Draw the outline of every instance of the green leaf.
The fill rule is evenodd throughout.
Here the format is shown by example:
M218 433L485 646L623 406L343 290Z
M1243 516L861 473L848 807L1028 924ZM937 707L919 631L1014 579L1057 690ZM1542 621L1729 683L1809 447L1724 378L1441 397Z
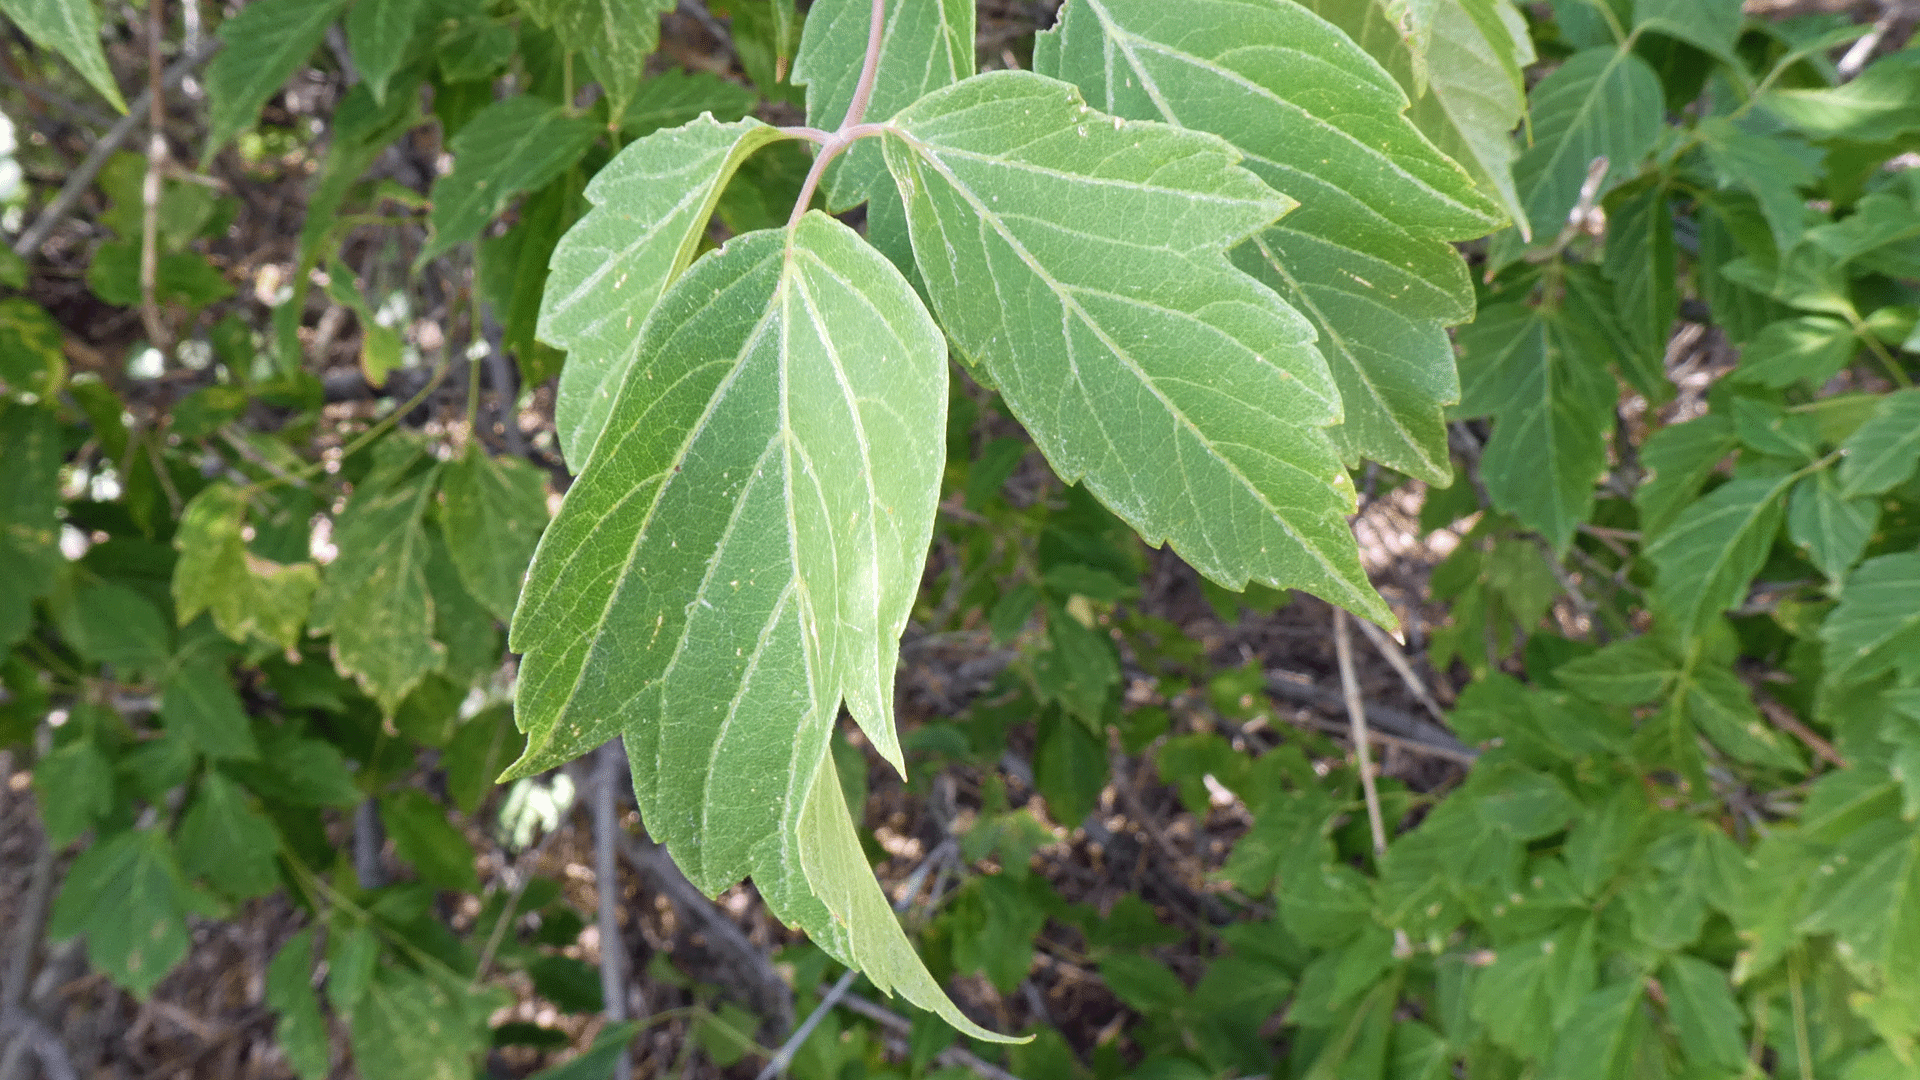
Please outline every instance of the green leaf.
M66 379L67 368L63 347L63 333L58 323L39 305L23 297L9 297L0 301L0 390L10 389L13 393L31 393L43 399L54 393Z
M346 6L349 0L257 0L220 26L218 33L225 46L207 68L206 87L210 102L209 135L201 156L203 165L256 120L261 108L309 58L324 37L326 29Z
M0 404L0 460L7 464L0 472L0 563L9 569L0 576L0 648L9 647L26 634L32 624L31 602L52 588L64 559L59 548L60 471L64 458L60 426L50 409L8 401Z
M674 10L676 0L521 0L520 6L540 24L553 30L566 51L581 54L608 98L611 116L623 116L640 83L647 57L655 51L659 41L661 14Z
M1865 680L1893 668L1908 678L1920 674L1920 605L1914 602L1920 588L1920 551L1880 556L1861 564L1848 576L1839 596L1839 603L1821 626L1820 635L1826 646L1826 680L1833 686Z
M1551 1075L1566 1080L1627 1080L1641 1074L1637 1067L1642 1040L1649 1034L1647 1017L1642 1006L1644 987L1638 979L1597 989L1580 1001L1555 1044Z
M1846 497L1881 494L1906 481L1920 464L1920 389L1907 389L1888 394L1882 398L1870 418L1841 445L1843 456L1839 472L1841 490Z
M389 81L406 60L416 27L420 22L425 0L357 0L346 19L346 32L353 59L376 104L384 104Z
M1590 916L1563 925L1547 936L1502 946L1473 986L1470 1006L1473 1017L1483 1023L1494 1040L1522 1054L1535 1054L1553 1041L1553 1032L1574 1017L1597 978L1594 944L1595 923Z
M362 796L340 751L331 743L301 736L294 726L268 726L261 735L260 764L244 766L230 765L225 767L244 780L250 788L274 799L296 806L323 807L350 807L359 802Z
M1101 979L1122 1002L1145 1016L1163 1015L1186 1004L1189 997L1188 989L1171 970L1156 961L1141 955L1121 953L1109 957L1100 963L1099 972Z
M271 821L248 805L242 788L215 770L204 776L176 836L181 868L188 877L203 879L230 897L243 899L267 895L278 887L282 879L276 859L279 848L278 835Z
M476 893L480 890L473 848L448 819L447 812L430 796L419 790L404 790L380 799L381 820L400 857L413 865L423 881L439 888Z
M1888 816L1869 821L1823 853L1820 862L1808 879L1799 930L1808 934L1832 933L1840 940L1850 961L1876 969L1876 975L1911 989L1920 970L1920 894L1920 829L1898 817Z
M171 634L158 608L144 595L125 585L102 581L82 588L73 600L70 616L62 621L62 632L77 653L89 661L106 664L129 673L143 673L160 669L172 653Z
M56 749L34 764L32 779L37 803L48 843L55 848L64 847L107 816L114 806L114 781L112 765L89 738L81 738Z
M190 662L175 668L167 680L161 702L161 718L169 731L179 735L197 750L211 758L253 760L258 757L258 747L253 737L247 715L224 667L202 662Z
M561 1065L538 1072L529 1080L610 1080L614 1077L617 1061L629 1053L635 1036L640 1030L639 1023L629 1022L604 1028L596 1039L592 1047ZM713 1049L703 1046L709 1056L713 1056ZM722 1005L723 1011L737 1006Z
M1818 386L1851 361L1860 346L1852 328L1842 320L1828 316L1803 315L1773 322L1764 327L1741 352L1740 363L1732 374L1733 379L1774 388L1783 388L1802 381Z
M94 0L0 0L0 8L34 43L58 53L72 63L92 87L124 114L127 106L115 81L101 44L101 28Z
M566 108L523 93L489 104L460 129L449 146L454 158L453 170L435 181L431 191L433 236L416 261L417 266L479 236L484 227L505 209L514 196L541 188L577 162L599 133L592 119L571 114Z
M519 596L525 572L547 520L545 478L540 469L518 459L490 456L476 443L470 443L464 456L445 465L441 483L443 531L451 557L467 590L502 620L510 620Z
M1237 591L1249 581L1314 590L1387 625L1393 617L1367 583L1344 517L1354 507L1354 490L1324 429L1339 417L1338 394L1305 320L1258 282L1230 267L1224 251L1273 221L1293 204L1233 164L1238 155L1217 137L1103 116L1086 107L1072 87L1028 72L993 72L936 92L895 118L884 138L887 159L905 202L917 264L952 346L994 384L1061 477L1087 488L1152 544L1168 542L1202 573Z
M1304 5L1342 29L1394 75L1415 103L1408 115L1436 146L1469 172L1483 191L1497 200L1508 217L1527 231L1527 218L1515 186L1511 167L1516 153L1511 134L1525 115L1526 103L1522 70L1536 59L1524 19L1509 0L1465 0L1435 4L1428 11L1430 36L1422 59L1392 18L1395 0L1304 0Z
M1533 143L1514 163L1514 179L1536 242L1551 240L1564 227L1595 158L1606 156L1609 165L1597 195L1635 175L1663 129L1663 96L1656 74L1636 53L1604 46L1576 53L1538 83L1530 94Z
M418 447L390 437L376 449L376 466L356 488L349 503L335 521L334 534L337 555L327 569L313 602L310 626L314 633L332 633L332 654L337 667L355 680L389 715L419 680L444 666L446 648L433 639L433 611L425 569L430 550L422 518L436 483L435 469L402 479L418 456Z
M1690 43L1715 57L1737 65L1732 49L1741 27L1743 17L1741 0L1634 0L1633 9L1634 28L1662 33Z
M1730 481L1681 511L1667 530L1645 548L1645 554L1658 570L1653 594L1656 613L1670 620L1682 637L1696 636L1721 613L1744 601L1749 584L1764 562L1784 515L1784 499L1791 476L1742 478Z
M1822 470L1804 478L1795 485L1788 504L1787 529L1789 537L1830 581L1838 582L1861 557L1879 522L1880 506L1877 500L1845 497L1830 470Z
M828 732L843 700L881 756L902 767L891 702L896 655L931 534L943 457L947 379L941 335L900 273L844 225L812 213L791 229L746 234L696 264L670 288L647 326L607 427L541 543L513 626L512 647L523 654L516 704L530 746L508 776L524 776L575 757L624 732L643 819L696 885L713 895L749 873L772 909L833 954L976 1036L996 1038L964 1019L919 964L864 859L828 751Z
M325 1080L330 1071L329 1031L312 984L314 931L308 927L296 933L281 946L267 969L264 996L266 1005L278 1014L274 1037L289 1065L302 1080Z
M1797 140L1762 134L1722 117L1710 117L1697 127L1706 155L1722 188L1741 188L1752 194L1771 230L1776 245L1783 254L1799 240L1806 223L1805 199L1797 189L1814 185L1821 179L1817 169L1801 154L1794 153Z
M1351 465L1365 456L1432 483L1451 480L1442 407L1459 399L1454 359L1444 328L1472 317L1472 287L1463 261L1447 241L1482 236L1500 222L1499 210L1402 115L1409 103L1391 76L1334 27L1300 8L1241 0L1200 0L1179 6L1144 0L1076 0L1036 46L1035 70L1073 82L1107 113L1216 133L1248 156L1247 167L1301 206L1236 253L1236 264L1270 285L1314 324L1347 413L1330 434Z
M548 278L551 256L562 235L585 211L583 192L586 179L576 167L522 202L516 226L500 235L481 239L476 250L477 283L501 325L501 346L515 354L523 387L536 387L561 373L565 354L536 338L539 309Z
M256 636L285 650L296 647L319 581L317 568L308 563L289 566L268 562L249 553L244 536L247 512L246 495L223 480L207 486L186 505L172 543L181 554L175 565L172 587L177 623L184 627L203 611L211 611L216 626L230 639L245 645Z
M646 79L622 115L622 132L630 138L640 138L661 129L679 127L697 120L702 113L710 113L722 124L738 121L751 113L758 99L749 88L704 71L670 70Z
M355 1066L364 1080L468 1080L475 1075L475 1057L487 1046L485 1013L475 1016L472 1003L438 980L394 965L381 965L369 982L364 997L352 1011L349 1031Z
M1738 1072L1746 1065L1746 1048L1742 1033L1745 1019L1731 991L1727 974L1720 968L1692 956L1676 955L1667 959L1661 980L1668 1012L1684 1052L1694 1065Z
M1557 551L1565 551L1577 526L1590 517L1595 483L1606 468L1605 434L1612 428L1616 386L1597 351L1567 320L1556 313L1515 304L1489 308L1458 334L1464 390L1459 415L1493 415L1495 429L1482 457L1481 475L1493 504L1545 536Z
M186 955L190 941L184 919L188 913L212 914L211 907L185 884L166 838L154 829L124 831L98 842L81 852L70 866L53 907L46 933L55 942L85 934L89 962L141 999Z
M1814 138L1879 142L1920 130L1920 52L1908 49L1884 55L1855 78L1836 87L1815 89L1774 89L1760 99L1764 108L1792 127Z
M497 777L525 751L526 739L514 723L509 708L498 707L477 713L458 729L442 754L441 761L446 771L448 792L453 804L465 814L472 815Z
M744 157L783 136L754 118L723 125L705 117L681 128L657 132L628 146L593 177L585 192L594 208L563 237L555 251L539 317L539 339L568 352L555 409L557 430L565 459L577 471L583 468L635 358L643 327L664 292L692 261L718 197Z
M1624 375L1640 392L1654 402L1672 397L1672 388L1665 375L1665 353L1679 306L1677 282L1677 250L1668 188L1657 183L1609 208L1603 269L1607 280L1611 282L1619 321L1633 347L1632 358L1620 360Z
M1642 535L1649 540L1662 534L1692 502L1709 476L1738 445L1731 419L1710 413L1697 419L1659 429L1641 448L1641 465L1649 474L1634 493L1633 500L1640 514Z

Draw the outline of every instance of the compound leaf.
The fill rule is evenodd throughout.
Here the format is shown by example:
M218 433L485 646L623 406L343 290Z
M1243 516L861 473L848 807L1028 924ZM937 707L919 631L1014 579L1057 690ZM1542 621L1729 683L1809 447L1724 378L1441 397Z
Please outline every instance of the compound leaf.
M1218 134L1247 155L1247 168L1301 205L1236 253L1236 263L1269 285L1313 322L1342 397L1346 417L1329 432L1351 465L1364 456L1433 483L1451 480L1442 407L1459 399L1454 357L1443 327L1471 318L1474 297L1465 264L1447 241L1484 235L1500 222L1499 210L1403 116L1408 100L1391 76L1332 25L1283 0L1199 0L1178 6L1141 0L1075 0L1036 45L1035 70L1073 82L1104 112Z
M1920 603L1920 551L1880 556L1863 563L1848 576L1839 596L1839 604L1821 626L1821 636L1826 645L1826 679L1834 685L1866 679L1893 668L1907 675L1920 674Z
M1685 638L1702 632L1708 623L1745 598L1747 587L1763 563L1784 515L1784 497L1792 477L1750 478L1732 480L1679 512L1672 525L1644 549L1658 571L1653 596L1657 613L1673 620L1674 628Z
M101 43L101 28L94 0L0 0L0 8L28 38L66 58L90 84L122 113L128 108L114 79Z
M641 82L646 59L658 46L661 14L674 10L676 0L522 0L521 5L538 23L553 30L566 51L580 53L607 96L612 117L624 115Z
M1634 174L1662 131L1663 99L1658 77L1643 59L1629 51L1604 47L1576 53L1534 87L1531 98L1534 144L1515 161L1514 176L1536 242L1553 238L1564 227L1595 158L1605 157L1609 164L1598 195Z
M313 634L332 632L332 652L336 667L353 678L390 715L418 681L445 664L445 648L433 639L434 615L425 568L430 553L423 517L437 479L433 467L409 478L405 475L418 458L418 447L398 439L387 439L376 449L376 463L335 522L334 541L338 551L314 597L310 625Z
M1459 334L1464 395L1458 411L1463 415L1492 415L1496 422L1482 458L1481 475L1493 504L1544 535L1557 550L1565 550L1577 526L1588 519L1594 500L1594 484L1606 468L1605 435L1612 425L1616 388L1603 360L1567 320L1555 312L1518 305L1503 305L1486 310Z
M348 0L258 0L221 25L218 33L225 46L208 66L206 84L210 104L209 133L202 155L203 163L254 122L263 106L310 56Z
M418 258L420 264L480 235L481 230L517 195L543 187L579 160L599 132L593 121L532 95L516 95L488 105L463 126L449 144L455 160L452 171L436 180L431 191L433 236Z
M81 852L71 865L53 906L47 932L51 940L60 941L85 933L90 962L104 970L115 982L143 998L188 951L189 938L184 919L188 913L213 914L210 905L187 886L164 835L153 829L132 829L100 841Z
M519 459L490 456L472 442L464 456L445 465L441 482L443 532L450 555L467 590L503 621L511 619L526 571L547 518L544 476L539 469Z
M1839 473L1842 493L1847 496L1884 493L1912 476L1920 460L1920 390L1910 389L1889 394L1881 399L1870 418L1841 445L1843 456Z
M1237 166L1237 152L1215 136L1098 114L1067 84L1026 72L992 72L931 94L890 122L883 143L906 209L917 266L954 349L996 386L1061 477L1087 488L1152 544L1169 542L1200 572L1237 591L1249 581L1310 589L1387 624L1393 617L1367 583L1344 517L1354 506L1354 490L1324 429L1340 418L1338 390L1313 344L1314 328L1267 288L1231 266L1224 253L1295 205Z
M719 195L742 160L756 149L781 137L776 130L751 118L727 125L705 117L680 128L656 132L628 146L594 176L585 193L595 207L562 238L555 250L539 316L538 338L569 353L562 371L556 408L556 426L565 459L577 470L584 465L634 359L642 326L665 290L690 264Z
M938 330L899 271L844 225L815 212L790 228L745 234L695 264L669 288L647 325L602 437L540 544L513 627L512 648L523 653L516 714L530 741L509 777L539 772L624 733L643 819L696 885L713 894L749 874L774 911L847 963L979 1037L994 1038L958 1013L915 957L861 853L828 749L828 735L843 700L879 752L900 767L891 693L899 643L928 546L944 459L945 349Z

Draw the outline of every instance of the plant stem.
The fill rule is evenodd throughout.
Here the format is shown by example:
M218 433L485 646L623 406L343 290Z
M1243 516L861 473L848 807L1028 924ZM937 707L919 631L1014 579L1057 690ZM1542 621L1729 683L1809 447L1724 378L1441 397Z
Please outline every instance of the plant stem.
M162 0L149 0L147 33L149 142L147 166L143 182L143 215L139 276L142 321L150 346L165 355L171 351L170 332L161 313L157 299L158 229L159 206L162 192L162 178L169 152L164 130L165 117L163 60L161 42L165 27Z
M1384 857L1387 847L1383 818L1373 774L1365 708L1360 695L1355 670L1348 617L1344 609L1336 607L1334 611L1335 642L1338 664L1351 730L1376 859Z
M853 142L862 137L879 134L884 127L862 123L873 93L884 35L885 0L872 0L868 42L861 71L846 114L837 130L831 136L812 128L788 129L791 133L820 143L820 148L806 177L789 219L788 229L795 227L804 216L828 164Z

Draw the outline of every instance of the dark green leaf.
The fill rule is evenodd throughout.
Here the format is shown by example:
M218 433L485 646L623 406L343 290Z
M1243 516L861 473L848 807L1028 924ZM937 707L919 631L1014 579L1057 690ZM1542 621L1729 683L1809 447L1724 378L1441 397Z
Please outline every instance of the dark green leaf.
M1562 231L1595 158L1605 157L1609 164L1598 195L1635 174L1662 130L1663 95L1656 74L1635 52L1603 46L1576 53L1538 83L1530 94L1533 143L1514 163L1514 178L1536 242L1549 241Z
M1646 555L1658 569L1654 593L1657 613L1672 621L1676 630L1686 638L1697 634L1722 613L1745 599L1747 588L1764 561L1784 517L1784 499L1791 477L1756 477L1730 481L1680 512L1671 526L1645 548Z
M1870 498L1845 498L1830 470L1823 470L1798 481L1789 499L1787 523L1788 537L1805 552L1809 560L1832 581L1839 581L1861 557L1879 522L1881 509L1878 501Z
M1867 560L1849 575L1840 594L1840 602L1821 627L1820 635L1826 646L1826 679L1835 685L1867 679L1893 668L1906 677L1920 675L1920 603L1914 602L1920 591L1920 553L1900 553Z
M65 380L67 369L63 348L63 330L44 309L24 297L9 297L0 301L0 389L45 398L55 392Z
M152 671L164 664L171 653L171 635L158 608L143 595L124 585L98 582L83 588L74 599L72 609L62 628L73 648L87 660L110 665L130 673Z
M1643 1003L1644 986L1637 980L1613 984L1592 992L1579 1002L1557 1040L1552 1059L1552 1075L1570 1080L1625 1080L1640 1075L1639 1060L1648 1025Z
M248 805L244 791L232 781L217 771L205 775L175 837L182 869L189 878L203 879L230 897L242 899L266 895L279 887L281 877L276 859L280 844L272 823Z
M483 1015L474 1018L470 1004L442 982L397 966L381 966L369 983L364 1000L353 1011L349 1029L355 1064L364 1080L467 1080L474 1075L474 1057L488 1045Z
M450 554L468 591L503 621L510 620L538 538L547 521L545 478L540 470L516 458L493 458L472 442L464 456L444 466L441 489L443 499L442 528Z
M1676 955L1667 960L1662 980L1668 1012L1684 1052L1695 1065L1740 1072L1746 1064L1746 1048L1742 1033L1744 1018L1734 998L1725 971L1692 956Z
M640 138L662 129L679 127L694 121L703 113L711 113L721 124L729 124L748 116L757 100L751 89L708 72L671 70L644 80L622 117L622 130L629 138Z
M168 678L161 703L161 717L170 732L177 734L202 753L216 759L255 760L258 756L258 748L253 737L246 712L235 691L225 667L203 662L190 662L177 667Z
M33 786L48 845L64 847L105 817L114 805L113 766L89 738L80 738L58 748L34 764Z
M70 866L53 907L47 930L50 940L61 941L85 934L90 963L104 970L115 982L142 998L186 955L190 942L184 919L188 913L212 914L210 907L186 885L164 835L151 829L125 831L104 839L82 851Z
M352 56L376 103L384 103L389 81L404 63L426 0L358 0L349 13L346 23L347 36Z
M303 1080L325 1080L330 1070L329 1031L312 984L314 931L310 928L297 932L283 944L268 967L265 982L265 1004L279 1015L274 1030L275 1039L293 1071Z
M455 806L467 815L473 814L497 777L525 751L525 737L514 724L510 710L503 706L483 711L466 721L456 732L440 758L446 771L448 792Z
M407 790L380 798L381 820L399 856L414 866L422 880L437 887L466 892L479 892L479 884L472 847L448 818L447 811L425 793L417 790Z
M1842 494L1847 497L1886 492L1911 477L1920 461L1920 389L1908 389L1889 394L1882 398L1870 419L1840 446L1843 454L1839 475Z
M31 624L31 602L53 587L56 572L63 561L59 547L59 473L63 458L59 426L50 410L9 401L0 405L0 459L7 463L0 471L0 560L9 570L0 576L0 647L8 647L25 635Z
M452 171L436 180L431 191L433 238L417 258L420 264L474 238L519 194L541 188L577 162L599 132L589 118L572 115L568 110L530 95L516 95L489 105L462 127L449 146L455 160Z
M542 25L551 28L567 51L581 54L607 96L612 116L623 115L641 82L646 60L659 43L660 14L674 10L674 0L522 0L520 6Z

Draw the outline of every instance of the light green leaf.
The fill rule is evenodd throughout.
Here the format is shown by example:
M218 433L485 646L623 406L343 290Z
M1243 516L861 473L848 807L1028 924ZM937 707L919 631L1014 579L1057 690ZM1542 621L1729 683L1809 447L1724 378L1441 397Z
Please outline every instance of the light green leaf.
M405 475L419 457L419 446L391 436L376 447L376 465L356 488L345 510L335 520L334 541L338 552L314 597L310 625L313 634L332 632L332 655L338 670L351 676L389 715L424 676L443 667L445 648L433 639L433 610L424 568L430 552L422 517L437 481L434 467L409 478Z
M1741 0L1634 0L1633 9L1634 28L1662 33L1693 44L1713 56L1733 64L1739 64L1731 49L1739 33L1743 17Z
M1605 156L1610 163L1597 195L1635 175L1663 129L1663 98L1657 76L1644 60L1632 52L1604 47L1576 53L1534 87L1531 95L1533 143L1514 164L1514 178L1536 242L1548 241L1560 232L1577 202L1592 160Z
M628 146L593 177L585 192L595 207L562 238L555 251L539 317L539 339L569 352L556 403L556 424L563 453L574 470L583 468L637 352L642 328L663 293L692 260L718 197L743 158L782 135L753 118L723 125L705 117L681 128L657 132Z
M1642 536L1650 540L1663 532L1681 512L1691 504L1705 481L1738 444L1730 418L1710 413L1697 419L1659 429L1641 448L1641 462L1648 475L1634 493L1634 503L1640 513Z
M306 928L296 933L283 944L268 967L265 983L265 1004L279 1015L275 1027L275 1039L293 1070L303 1080L325 1080L330 1071L329 1031L312 984L314 960L312 928Z
M1658 571L1653 594L1656 614L1669 620L1682 637L1696 636L1721 613L1743 601L1749 584L1764 562L1784 514L1784 499L1791 477L1758 477L1733 480L1681 510L1670 527L1644 549Z
M353 59L376 104L384 104L389 81L406 59L425 0L357 0L346 19L346 32Z
M1768 323L1742 351L1739 366L1732 374L1733 379L1774 388L1782 388L1804 380L1818 386L1852 360L1859 346L1852 328L1841 319L1818 315L1805 315Z
M1442 407L1459 398L1454 359L1444 328L1472 317L1472 288L1464 263L1447 241L1482 236L1499 223L1499 210L1403 116L1407 99L1391 76L1333 26L1285 0L1200 0L1179 6L1142 0L1076 0L1063 9L1061 24L1036 42L1035 70L1073 82L1104 112L1218 134L1248 156L1247 167L1301 206L1236 253L1237 264L1272 287L1313 322L1341 394L1346 418L1329 433L1352 465L1364 456L1435 484L1451 480Z
M60 471L64 458L60 427L51 409L8 401L0 404L0 460L7 464L0 472L0 563L9 569L0 576L0 648L9 647L25 635L32 623L31 602L52 588L63 559L59 546Z
M201 156L203 164L255 121L263 105L307 61L324 36L326 29L347 5L348 0L257 0L220 26L218 33L225 46L208 67L206 83L210 102L209 135Z
M1841 445L1843 456L1839 472L1842 493L1848 497L1883 493L1906 481L1920 464L1920 389L1907 389L1888 394L1881 399L1872 416Z
M1303 0L1304 5L1340 28L1387 69L1414 100L1409 116L1429 139L1470 173L1483 192L1496 199L1508 217L1527 230L1527 218L1514 185L1512 165L1516 152L1511 135L1525 114L1526 102L1522 70L1536 59L1525 21L1510 0L1464 0L1432 6L1426 55L1422 60L1391 17L1390 0ZM1426 72L1424 89L1419 75Z
M1628 1080L1640 1074L1636 1066L1649 1025L1643 1004L1644 987L1640 981L1632 980L1597 989L1581 1000L1555 1043L1550 1074L1563 1080Z
M189 938L184 919L188 913L213 914L209 905L189 888L182 877L166 838L157 830L127 830L88 846L71 864L53 906L47 930L48 938L57 942L85 934L89 962L142 999L188 952Z
M676 0L521 0L520 6L540 24L553 30L566 51L581 53L608 98L611 116L623 116L641 81L647 57L655 51L659 41L661 14L674 10Z
M416 260L419 265L478 236L488 223L503 211L515 196L542 187L577 162L599 133L591 119L570 114L564 107L524 93L492 103L475 115L452 139L453 170L435 181L431 191L433 237Z
M490 457L477 443L470 443L466 455L445 465L441 483L443 531L450 554L468 591L502 620L510 620L519 596L525 572L547 518L545 477L539 469L519 459Z
M44 399L56 391L66 379L67 368L63 347L63 332L59 324L39 305L23 297L9 297L0 301L0 390L33 394Z
M1236 591L1249 581L1314 590L1387 625L1393 617L1367 583L1344 517L1354 507L1354 490L1323 428L1339 418L1338 394L1306 321L1260 283L1232 268L1223 253L1293 205L1234 164L1237 154L1216 137L1096 114L1068 85L1025 72L993 72L936 92L895 118L884 138L888 163L905 201L917 264L952 346L996 386L1063 480L1080 482L1152 544L1168 542L1202 573Z
M1789 538L1804 551L1811 562L1832 581L1837 582L1859 559L1879 522L1880 506L1877 500L1845 497L1830 471L1822 470L1797 482L1789 500L1787 524Z
M487 1045L484 1011L475 1017L474 1003L437 979L394 965L381 965L368 983L365 995L352 1012L349 1031L355 1066L363 1080L470 1080L475 1074L475 1058Z
M114 79L101 44L101 28L95 0L0 0L0 10L24 33L37 44L58 53L69 61L91 85L121 112L126 112L127 106Z
M1606 468L1605 434L1612 428L1616 386L1597 351L1558 313L1515 304L1489 308L1458 334L1464 392L1459 414L1494 416L1494 431L1482 457L1481 476L1494 505L1544 535L1556 550L1565 551L1577 526L1590 517L1595 483Z
M379 799L381 821L401 858L413 865L423 881L439 888L468 892L480 892L473 848L448 819L447 811L424 791L407 789Z
M1873 142L1888 140L1920 129L1920 51L1905 49L1885 55L1852 80L1830 89L1774 89L1760 99L1764 108L1794 128L1816 139L1845 139Z
M1668 958L1661 977L1668 1012L1686 1056L1696 1065L1738 1072L1746 1065L1743 1015L1731 991L1726 971L1692 956L1678 955Z
M32 778L36 800L48 843L57 848L65 846L101 820L111 811L114 803L114 781L112 765L89 738L81 738L55 750L34 764Z
M203 611L210 611L218 629L231 639L244 645L256 636L287 650L296 646L319 581L317 568L310 564L280 565L249 554L244 537L247 511L246 496L226 481L216 481L188 502L172 542L181 555L175 565L172 588L177 622L184 627Z
M187 877L204 879L228 896L241 899L263 896L274 891L282 881L276 859L280 844L274 823L248 805L244 790L217 770L204 775L176 836L181 867Z
M843 700L875 748L900 767L891 696L898 645L930 538L943 458L947 379L940 333L900 274L847 227L813 213L791 229L745 234L696 264L670 288L647 325L603 436L542 540L513 626L512 647L524 654L516 702L530 746L508 776L536 773L624 733L643 819L696 885L713 894L749 873L773 910L874 980L984 1038L947 1000L911 951L860 850L828 750L828 733Z
M174 669L166 682L161 703L161 718L169 731L179 735L197 750L211 758L253 760L258 757L258 747L253 737L246 712L224 668L198 662L184 664Z
M1835 685L1860 681L1894 668L1909 678L1920 673L1920 602L1920 551L1880 556L1861 564L1847 579L1836 607L1821 627L1821 637L1826 644L1826 680Z

